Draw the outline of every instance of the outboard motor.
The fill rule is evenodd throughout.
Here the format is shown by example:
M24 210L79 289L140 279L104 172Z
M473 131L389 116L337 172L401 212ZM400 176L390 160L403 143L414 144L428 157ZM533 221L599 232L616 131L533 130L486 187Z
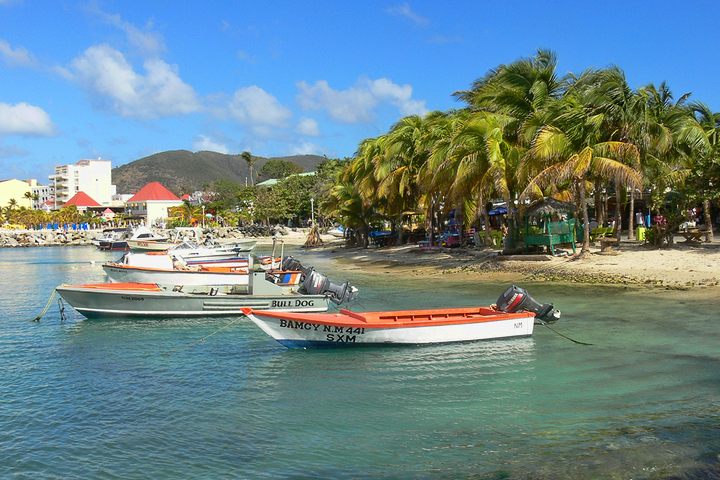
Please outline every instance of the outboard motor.
M352 286L347 282L339 285L332 282L323 274L312 269L309 274L305 276L301 289L304 293L312 295L317 294L324 294L329 296L329 298L333 303L338 304L353 300L357 295L358 289Z
M524 310L534 312L539 320L547 322L554 322L560 319L561 312L554 308L553 304L540 304L528 294L525 289L512 285L501 295L497 301L497 309L503 312L512 313Z
M339 285L332 282L323 274L314 270L312 267L305 267L296 259L290 255L282 260L282 270L288 270L301 271L304 278L302 282L300 290L304 293L312 295L321 294L328 295L331 301L336 304L340 304L351 301L357 296L358 289L347 282Z

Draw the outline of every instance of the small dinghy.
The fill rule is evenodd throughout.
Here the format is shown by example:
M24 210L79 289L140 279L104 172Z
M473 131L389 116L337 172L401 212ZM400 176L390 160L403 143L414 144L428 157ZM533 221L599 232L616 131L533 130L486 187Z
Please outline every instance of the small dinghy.
M496 305L477 307L371 312L355 312L343 309L336 313L294 313L263 311L243 307L243 313L266 333L288 348L297 348L367 344L424 344L458 342L532 336L535 318L548 322L559 320L560 312L550 304L538 304L522 287L510 286L498 300Z

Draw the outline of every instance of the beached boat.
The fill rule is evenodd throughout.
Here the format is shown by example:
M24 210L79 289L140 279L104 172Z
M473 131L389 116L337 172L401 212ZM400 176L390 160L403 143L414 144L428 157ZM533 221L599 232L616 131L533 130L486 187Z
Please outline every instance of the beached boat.
M523 289L513 286L502 295L496 305L479 307L369 312L360 313L344 309L337 313L296 313L260 311L256 308L243 308L244 313L261 329L287 348L302 348L318 346L339 346L363 344L429 344L532 336L535 317L548 321L556 321L561 314L551 304L539 305Z
M243 315L241 308L295 312L321 312L327 310L329 302L340 304L354 299L358 290L346 283L340 285L334 284L322 274L310 268L296 271L254 271L248 274L248 285L193 285L145 283L136 282L76 285L62 285L56 288L61 297L82 314L89 317L102 316L172 316Z

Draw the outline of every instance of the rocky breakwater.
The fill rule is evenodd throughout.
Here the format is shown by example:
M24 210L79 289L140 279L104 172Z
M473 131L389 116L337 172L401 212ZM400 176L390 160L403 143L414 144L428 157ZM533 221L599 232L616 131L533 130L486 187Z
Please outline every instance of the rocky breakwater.
M72 246L91 245L91 240L99 233L92 231L61 231L43 230L41 231L0 231L0 247L19 247L42 246Z

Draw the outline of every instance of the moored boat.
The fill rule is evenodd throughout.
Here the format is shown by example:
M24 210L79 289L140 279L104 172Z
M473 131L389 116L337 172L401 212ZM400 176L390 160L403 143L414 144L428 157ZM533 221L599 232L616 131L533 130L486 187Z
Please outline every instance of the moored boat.
M561 314L551 304L539 305L522 289L512 286L501 296L496 305L476 307L370 312L354 312L344 309L337 313L296 313L261 311L255 308L243 308L244 313L263 331L288 348L301 348L323 346L341 346L363 344L427 344L521 337L532 336L536 316L544 321L556 321Z
M132 282L147 283L155 283L171 285L247 285L249 281L248 271L252 266L247 256L231 263L205 265L205 264L190 265L164 252L152 252L145 254L138 254L128 253L118 262L107 262L101 265L111 282L122 283Z
M62 285L55 288L61 297L82 314L88 317L117 316L131 317L206 316L230 316L243 314L241 308L295 312L326 312L330 301L337 304L352 300L358 291L347 284L335 285L323 275L310 269L312 273L307 276L301 271L254 271L248 274L248 285L190 285L146 283L134 282L74 285Z
M256 272L252 286L196 286L162 285L136 282L74 285L62 285L55 288L62 298L80 313L89 318L110 316L133 317L184 317L207 316L229 316L242 315L241 308L248 307L270 310L310 312L319 312L326 311L330 300L326 294L301 294L296 285L289 286L271 283L265 279L265 272Z

